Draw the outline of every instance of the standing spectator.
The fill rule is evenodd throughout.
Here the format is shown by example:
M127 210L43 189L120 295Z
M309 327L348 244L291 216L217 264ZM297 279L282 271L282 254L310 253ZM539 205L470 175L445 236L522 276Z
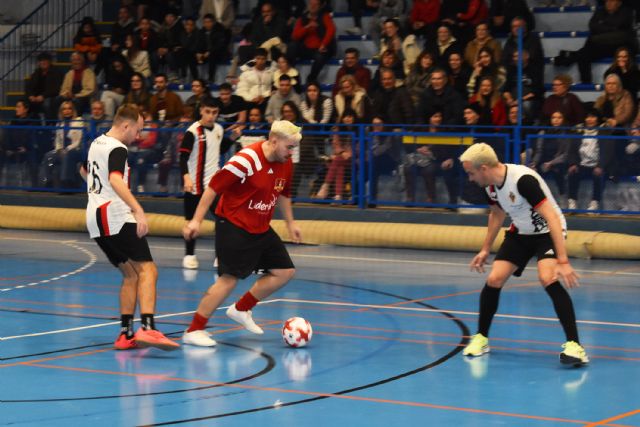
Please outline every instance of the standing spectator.
M168 89L168 85L167 76L164 74L159 74L155 77L154 82L156 93L151 97L150 104L150 111L154 121L161 121L174 122L178 121L182 114L183 110L183 104L181 98L175 93Z
M506 81L506 69L498 63L494 62L493 55L493 51L488 47L486 46L481 48L478 55L478 59L475 64L473 71L469 79L467 86L468 93L471 95L477 91L480 79L487 76L492 78L495 86L497 90L501 91Z
M576 131L583 138L572 140L572 144L568 154L568 182L569 186L568 197L568 209L578 209L578 197L580 181L585 178L592 178L592 191L591 200L588 205L588 210L599 210L604 183L615 161L615 141L605 138L610 132L602 125L599 112L593 108L586 113L585 123L577 126Z
M538 117L542 101L544 97L544 76L539 73L539 68L532 67L529 60L529 52L523 49L522 58L522 76L521 80L522 88L522 100L523 112L530 117ZM517 104L518 84L518 52L514 52L512 62L507 70L507 79L503 89L503 95L507 105Z
M486 46L492 49L495 63L501 63L502 59L502 47L499 41L493 38L491 34L487 23L479 23L475 29L475 37L466 46L464 52L464 59L469 66L474 66L479 58L478 57L479 52L482 47Z
M552 113L556 111L562 111L567 126L574 126L580 123L584 120L584 108L582 102L578 96L570 92L572 82L572 78L566 74L560 74L555 77L552 82L552 94L545 99L542 108L542 114L541 118L544 125L548 124Z
M169 79L173 80L177 79L178 61L178 52L180 48L180 44L183 31L183 27L175 11L171 11L165 15L163 23L158 33L158 46L157 53L159 66L165 65L168 69Z
M440 13L441 5L440 0L415 0L410 13L409 22L412 33L423 38L427 41L433 40L435 38L437 26L440 20Z
M354 111L356 115L356 120L361 123L367 123L372 114L372 110L371 101L364 89L358 85L353 75L345 74L339 82L340 90L334 98L334 104L336 121L340 122L344 112L350 109Z
M296 93L300 93L302 91L302 87L300 81L300 76L298 70L292 67L291 66L288 59L285 55L280 55L276 61L276 67L273 73L273 87L277 89L279 85L279 80L282 75L286 75L290 77L292 87Z
M431 117L435 111L441 111L443 115L443 125L457 125L462 123L462 118L465 101L455 89L448 85L448 77L446 71L440 68L436 68L431 75L431 85L423 92L418 109L418 123L423 123Z
M380 38L384 23L389 19L395 19L399 24L400 28L405 28L407 23L405 4L405 0L377 0L378 7L372 18L369 33L377 48L379 47Z
M334 200L339 201L343 200L345 185L345 177L347 169L350 165L353 153L351 137L349 135L339 134L338 132L349 132L350 128L356 121L356 115L355 111L348 109L343 112L340 123L347 126L333 128L336 132L332 136L332 153L330 157L331 161L329 167L325 180L316 195L317 199L325 199L329 197L329 192L332 185L334 192Z
M308 138L301 139L298 147L294 148L292 155L292 160L294 169L291 184L291 194L292 198L296 198L298 194L303 176L311 175L315 170L316 157L314 143L314 138L312 137L310 142ZM287 101L282 104L280 111L280 115L282 119L301 126L305 124L304 119L297 105L291 101Z
M480 122L485 123L492 124L496 126L504 126L507 122L507 118L506 107L501 95L494 86L493 78L489 76L485 76L480 79L478 91L468 100L470 104L476 103L481 107L480 116Z
M203 102L205 98L211 98L211 93L209 92L209 88L207 82L202 79L195 78L192 82L191 86L191 90L193 94L185 101L185 105L191 107L194 113L194 121L200 120L200 109Z
M549 176L553 178L557 186L558 194L562 197L565 193L565 178L567 171L567 166L568 154L572 143L570 139L563 135L569 131L561 128L566 126L565 120L562 112L557 111L552 113L550 122L552 129L539 131L539 135L550 135L552 137L538 138L534 149L530 167L545 177Z
M429 50L435 54L435 58L436 64L440 67L446 67L449 55L453 52L457 52L462 53L465 47L454 37L450 28L446 25L440 25L437 30L437 38L431 41L427 41L425 49Z
M467 86L472 74L473 70L463 59L461 54L457 52L452 52L449 56L447 71L448 73L449 85L452 87L464 98L468 97Z
M306 89L306 93L300 104L301 113L305 121L313 124L320 123L325 124L330 122L333 112L333 103L330 97L322 95L320 85L316 82L309 82Z
M265 2L260 7L260 16L254 18L251 25L251 31L249 39L254 47L262 47L263 43L272 40L271 44L275 45L271 48L270 57L273 59L277 58L283 53L280 48L281 44L288 41L288 32L286 19L284 15L275 9L270 2Z
M26 164L29 172L31 187L38 187L38 171L40 152L38 141L36 126L40 125L39 121L34 118L29 109L29 103L24 100L18 100L15 106L15 116L8 124L18 128L6 129L5 137L0 140L0 176L2 176L3 169L8 162L12 162L22 167ZM20 129L20 127L32 127L29 129ZM22 169L20 174L22 177Z
M527 28L531 31L535 29L535 18L527 3L527 0L492 0L491 2L489 14L491 18L491 29L494 34L506 33L510 31L510 25L513 19L517 17L523 18L527 24Z
M413 204L416 200L416 179L419 175L424 181L426 193L425 203L434 203L436 200L436 191L435 178L438 169L435 156L430 145L407 144L405 147L406 154L403 166L403 170L406 188L406 201ZM441 128L443 116L441 111L434 111L428 121L428 132L432 133L443 132Z
M269 99L265 113L265 119L270 123L276 120L281 120L280 112L283 104L287 101L292 101L298 108L301 101L300 97L292 88L291 78L288 75L284 74L280 76L278 90L273 93Z
M340 90L339 84L340 80L345 74L353 75L358 85L367 91L370 89L371 81L371 71L366 67L359 63L360 53L358 49L353 47L350 47L345 50L342 66L337 70L336 77L332 92L333 96Z
M329 59L335 55L336 45L336 27L330 13L323 11L321 0L309 0L307 12L302 16L296 20L292 35L292 40L289 46L288 55L291 60L291 63L295 63L298 59L312 59L313 63L309 74L306 81L313 81L317 79L320 72Z
M147 53L151 66L151 69L154 74L158 72L158 60L157 56L158 42L158 34L152 27L150 19L144 17L139 20L138 27L134 34L137 43L133 44Z
M97 30L92 17L85 17L81 22L80 27L73 40L74 46L74 50L83 54L88 63L92 64L96 64L102 49L102 45L99 32Z
M187 68L189 71L193 80L199 77L199 73L197 63L197 53L198 49L199 33L194 19L190 18L183 19L183 30L180 36L180 44L176 53L177 55L179 73L179 77L182 81L187 78Z
M369 150L370 148L370 156L371 178L369 185L369 194L370 200L378 200L378 189L379 177L383 175L390 175L397 170L399 164L402 156L402 139L391 135L375 135L370 137ZM382 118L374 116L372 120L371 132L385 132L384 122ZM367 207L376 207L376 204L370 202Z
M230 138L236 140L241 136L247 120L247 110L248 106L245 100L240 96L233 94L232 87L229 83L222 83L219 87L219 109L218 122L222 124L226 132L231 132Z
M137 105L141 111L149 111L150 105L151 95L146 88L146 80L142 74L135 71L132 75L130 82L130 92L126 95L124 103Z
M52 60L51 55L45 51L37 55L38 67L25 82L25 93L30 104L32 114L43 113L46 120L51 120L56 117L55 108L55 101L61 87L63 76L57 68L51 66Z
M215 81L215 75L218 62L227 58L227 45L225 41L225 29L220 23L216 21L214 15L208 14L203 17L203 26L199 31L198 44L196 58L198 64L208 64L208 81L214 83Z
M113 118L118 107L123 103L125 96L130 91L130 82L132 75L132 71L124 58L119 54L112 58L106 72L106 81L108 88L103 91L100 99L104 104L106 114L109 119Z
M424 50L418 57L405 80L405 86L410 94L415 109L418 106L421 95L430 84L431 74L435 67L433 54L431 52Z
M625 89L630 93L634 101L637 102L638 96L638 92L640 88L640 70L636 64L633 56L628 48L624 47L621 47L616 50L614 61L604 74L605 79L610 74L615 74L619 76L623 87Z
M381 88L373 94L372 100L374 115L382 118L384 122L392 124L405 125L412 125L415 121L414 109L411 97L407 89L403 86L397 87L395 73L390 69L385 68L380 71L381 81Z
M54 141L55 159L54 176L53 181L55 187L71 188L75 188L79 177L77 166L82 157L82 138L84 125L75 108L73 102L69 101L65 101L60 104L59 113L59 121L56 126ZM55 168L60 168L57 172Z
M271 94L271 90L273 82L273 70L267 67L267 54L266 50L262 48L257 48L255 54L253 65L245 64L244 69L240 75L236 93L246 101L258 106L263 110L266 109L267 102Z
M149 56L149 53L145 50L140 49L138 39L133 35L126 35L124 43L125 48L122 53L133 71L141 74L145 80L151 78L151 68Z
M144 129L142 129L134 145L129 150L134 170L137 175L136 186L136 190L139 194L145 192L147 177L148 172L158 160L160 153L156 150L156 146L158 138L158 123L152 121L153 119L149 111L142 111L142 115L144 119Z
M71 56L71 70L67 72L60 88L59 97L60 100L68 100L73 102L77 111L78 115L82 115L89 110L90 101L96 92L97 83L95 74L90 68L86 67L84 56L78 52L74 52Z

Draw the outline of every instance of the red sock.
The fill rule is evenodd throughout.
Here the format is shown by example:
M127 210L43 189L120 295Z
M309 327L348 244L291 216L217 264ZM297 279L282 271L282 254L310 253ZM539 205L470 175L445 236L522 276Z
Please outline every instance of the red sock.
M250 292L246 292L235 304L237 311L249 311L258 303L258 299L255 298Z
M187 332L191 332L197 330L203 330L205 329L208 322L208 318L202 316L196 312L188 329Z

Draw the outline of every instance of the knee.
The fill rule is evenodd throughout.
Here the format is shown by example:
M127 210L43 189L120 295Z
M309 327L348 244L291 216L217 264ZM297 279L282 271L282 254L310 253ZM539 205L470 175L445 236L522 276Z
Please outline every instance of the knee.
M541 285L546 286L556 281L558 279L557 278L554 272L545 272L543 273L539 273L538 278Z
M287 269L281 269L276 271L276 275L284 281L286 282L290 280L294 277L295 273L295 268L291 268Z
M155 263L151 262L146 262L141 265L140 272L140 276L144 276L146 278L151 279L155 281L157 279L158 275L157 267L156 267Z
M487 282L487 286L494 288L502 288L506 280L507 279L500 276L501 275L494 274L490 274L487 279L486 284Z

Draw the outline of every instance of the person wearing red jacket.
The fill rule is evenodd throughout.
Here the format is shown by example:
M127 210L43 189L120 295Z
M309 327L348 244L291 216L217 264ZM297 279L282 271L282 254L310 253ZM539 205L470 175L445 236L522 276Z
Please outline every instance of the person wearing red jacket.
M356 48L350 47L345 50L343 61L343 65L337 70L336 77L332 92L334 97L338 92L340 87L339 82L343 75L348 74L353 75L358 85L368 91L371 84L371 71L366 67L359 63L360 51Z
M435 37L437 27L440 20L440 9L441 7L440 0L415 0L412 7L409 21L412 34L424 36L428 40L433 40Z
M292 65L299 59L310 59L313 61L310 73L307 78L307 82L312 81L316 81L320 72L329 59L335 55L336 47L336 26L330 14L323 10L323 5L321 0L309 0L307 11L304 15L297 19L292 34L292 40L288 47L288 53L289 59Z

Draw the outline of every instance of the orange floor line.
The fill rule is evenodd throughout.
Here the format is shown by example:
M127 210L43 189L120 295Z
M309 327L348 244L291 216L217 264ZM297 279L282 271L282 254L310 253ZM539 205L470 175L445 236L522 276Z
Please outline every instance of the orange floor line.
M632 411L614 416L597 422L587 424L582 427L593 427L606 425L610 422L619 420L620 419L635 415L636 414L640 414L640 409L639 409Z

